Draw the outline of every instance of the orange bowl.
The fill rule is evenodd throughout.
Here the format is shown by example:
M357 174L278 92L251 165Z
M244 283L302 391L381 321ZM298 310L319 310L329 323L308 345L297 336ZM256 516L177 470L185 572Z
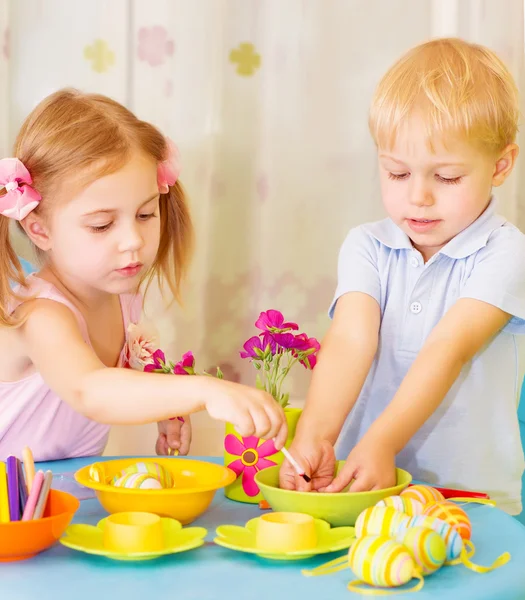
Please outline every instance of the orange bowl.
M10 562L28 559L49 548L60 538L71 521L80 504L79 500L70 494L65 492L51 489L43 518L37 520L0 523L0 562Z

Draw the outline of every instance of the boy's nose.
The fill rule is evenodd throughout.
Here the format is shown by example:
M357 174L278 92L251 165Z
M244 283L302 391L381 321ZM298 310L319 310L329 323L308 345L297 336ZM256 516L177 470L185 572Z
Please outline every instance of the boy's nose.
M414 182L411 187L409 193L409 202L415 206L430 206L434 204L434 199L431 191L424 183L420 182Z

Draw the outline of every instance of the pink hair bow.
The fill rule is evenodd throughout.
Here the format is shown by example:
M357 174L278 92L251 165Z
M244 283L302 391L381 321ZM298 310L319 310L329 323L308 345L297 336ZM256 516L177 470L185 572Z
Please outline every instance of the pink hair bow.
M166 139L168 151L167 158L158 164L157 173L157 180L160 193L164 194L169 192L169 186L173 186L179 177L180 171L180 154L178 149L171 139L167 138Z
M19 221L23 219L38 205L41 200L41 196L35 189L31 187L32 179L29 172L21 161L16 158L5 158L0 161L0 190L4 189L5 193L0 196L0 214Z

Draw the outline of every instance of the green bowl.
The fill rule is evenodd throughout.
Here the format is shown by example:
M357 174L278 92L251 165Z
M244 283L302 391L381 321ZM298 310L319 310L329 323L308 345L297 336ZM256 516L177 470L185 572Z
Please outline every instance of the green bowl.
M279 473L280 465L261 470L255 475L255 480L259 487L264 498L273 510L281 512L298 512L308 514L315 518L322 519L328 522L333 526L354 526L357 518L362 511L389 496L400 494L412 481L412 477L407 471L397 468L397 483L394 487L366 492L348 492L332 493L302 492L279 489ZM345 461L338 461L337 468L338 473Z

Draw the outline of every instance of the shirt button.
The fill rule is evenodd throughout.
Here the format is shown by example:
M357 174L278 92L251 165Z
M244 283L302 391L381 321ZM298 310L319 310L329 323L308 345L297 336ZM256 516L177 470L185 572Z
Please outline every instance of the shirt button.
M413 302L410 306L410 309L413 314L417 314L421 312L422 308L422 307L421 303L416 301L417 302Z
M419 267L419 260L416 258L418 257L412 256L410 260L410 265L415 268Z

